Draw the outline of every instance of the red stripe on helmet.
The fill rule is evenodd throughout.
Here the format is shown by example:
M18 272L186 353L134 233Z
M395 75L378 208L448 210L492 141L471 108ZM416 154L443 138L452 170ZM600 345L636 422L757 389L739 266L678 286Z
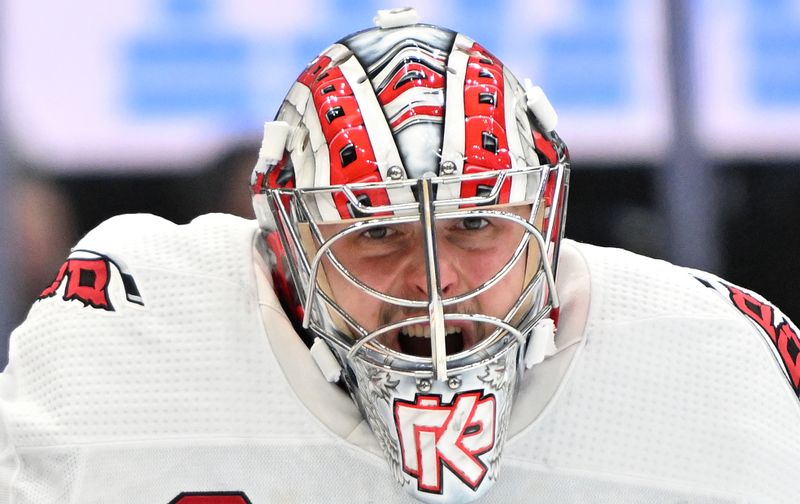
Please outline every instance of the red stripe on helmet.
M312 83L319 77L324 69L328 67L332 60L327 56L320 55L311 62L304 70L297 79L298 82L311 88Z
M560 237L560 231L562 224L561 219L566 196L563 181L561 185L561 191L559 195L558 201L554 201L555 197L557 177L557 171L549 171L548 179L546 183L545 190L543 196L545 207L549 209L547 216L543 222L542 229L547 230L551 218L555 220L553 227L552 233L549 239L555 243Z
M351 87L339 67L322 67L318 64L312 63L297 81L309 86L314 104L329 151L330 185L334 185L382 181L382 176L377 166L375 155L369 136L366 130L360 106ZM370 206L389 205L388 193L383 189L365 191L354 191L359 200ZM357 216L355 210L351 208L345 195L340 192L333 195L340 217L348 218ZM326 58L329 63L331 58L321 57L320 61Z
M493 55L476 43L472 47L472 53L467 62L464 90L465 138L465 160L463 174L473 174L511 168L511 162L505 126L504 97L504 80L502 66ZM494 186L496 178L462 182L461 197L471 197L479 195ZM501 189L497 203L507 203L510 198L511 181L506 179Z

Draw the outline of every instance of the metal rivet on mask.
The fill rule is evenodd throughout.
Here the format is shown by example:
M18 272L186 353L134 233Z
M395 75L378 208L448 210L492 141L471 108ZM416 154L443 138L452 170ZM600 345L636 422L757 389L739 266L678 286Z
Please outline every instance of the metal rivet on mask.
M398 166L392 166L388 168L387 172L387 176L392 180L399 180L403 178L403 169Z
M421 379L417 381L417 389L421 392L426 392L430 391L431 387L431 384L430 380L425 379Z
M456 389L460 387L461 385L461 381L459 377L450 377L448 381L448 386L452 389Z
M447 161L441 164L441 171L443 175L451 175L455 173L456 171L456 166L454 162L451 161Z

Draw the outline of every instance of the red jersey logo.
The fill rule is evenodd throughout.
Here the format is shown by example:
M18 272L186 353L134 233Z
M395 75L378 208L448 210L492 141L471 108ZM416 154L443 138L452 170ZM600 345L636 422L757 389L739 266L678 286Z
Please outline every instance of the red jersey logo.
M73 252L60 268L53 282L41 292L37 299L41 300L55 296L62 284L66 282L63 295L63 301L77 300L88 306L109 311L115 311L109 298L108 291L113 265L119 272L128 301L135 304L144 305L143 301L133 277L122 264L111 259L107 256L89 251L79 250Z

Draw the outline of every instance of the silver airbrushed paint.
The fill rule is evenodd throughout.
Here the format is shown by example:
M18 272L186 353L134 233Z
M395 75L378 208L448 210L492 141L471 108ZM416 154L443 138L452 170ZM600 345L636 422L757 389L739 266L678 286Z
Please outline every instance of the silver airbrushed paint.
M421 501L438 504L467 502L480 498L497 480L512 405L519 378L519 343L514 339L504 351L446 381L418 379L408 373L398 373L390 368L373 364L359 358L347 360L349 389L380 444L395 479L402 488ZM469 438L492 439L487 447L484 441L475 451L470 448ZM440 406L418 406L421 401ZM468 399L472 406L461 407ZM491 405L491 417L486 413Z

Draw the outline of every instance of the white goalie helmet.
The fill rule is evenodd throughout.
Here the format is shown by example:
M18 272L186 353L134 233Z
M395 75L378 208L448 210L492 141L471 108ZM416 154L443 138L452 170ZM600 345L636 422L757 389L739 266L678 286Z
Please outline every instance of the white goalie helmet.
M555 132L556 115L540 88L521 84L497 58L467 36L417 22L412 8L378 12L376 28L353 34L330 46L299 75L273 121L266 124L262 149L251 181L255 211L265 235L263 251L271 263L275 290L328 381L344 383L377 437L398 483L418 499L429 502L466 502L482 496L498 477L499 463L516 388L525 370L543 359L552 342L558 314L555 274L565 212L569 174L568 150Z

